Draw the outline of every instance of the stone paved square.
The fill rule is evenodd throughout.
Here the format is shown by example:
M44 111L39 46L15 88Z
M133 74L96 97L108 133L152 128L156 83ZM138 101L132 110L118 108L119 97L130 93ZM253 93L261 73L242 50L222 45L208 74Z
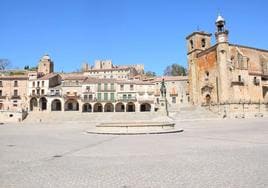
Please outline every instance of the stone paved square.
M259 119L250 119L189 122L176 122L185 132L176 134L123 136L95 135L85 133L86 129L94 125L88 124L35 124L5 124L0 126L0 187L87 187L208 187L264 187L268 187L268 119L261 118Z

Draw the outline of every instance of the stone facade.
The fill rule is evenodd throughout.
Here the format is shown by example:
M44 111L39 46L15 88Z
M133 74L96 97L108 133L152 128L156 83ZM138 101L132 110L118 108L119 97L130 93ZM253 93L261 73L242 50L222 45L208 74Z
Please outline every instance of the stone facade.
M27 95L28 79L27 75L16 75L12 76L10 75L3 76L5 75L1 76L0 77L0 109L3 110L10 111L8 110L14 111L18 111L23 109L27 109Z
M229 32L226 28L225 20L220 15L216 22L216 31L215 35L216 39L216 44L212 46L211 43L211 34L204 32L195 32L187 37L189 74L189 90L192 104L196 105L209 106L210 109L217 111L225 116L230 112L230 114L237 113L242 113L246 111L255 113L255 115L263 110L267 112L268 94L268 50L260 49L239 45L229 43L228 38Z
M125 66L124 70L129 70L118 74L114 74L124 68L113 66L111 61L97 61L94 70L98 72L96 76L88 75L89 72L69 73L53 73L53 62L47 54L40 60L37 71L20 71L20 75L4 75L0 76L0 103L2 111L9 110L8 114L13 111L26 111L30 112L35 111L40 111L52 113L55 111L61 111L94 112L151 112L158 111L161 107L159 102L160 98L160 85L163 78L158 77L144 80L131 77L128 71L134 69L136 73L143 70L143 65L135 65ZM164 77L167 90L167 100L168 106L171 111L179 111L179 108L188 103L188 81L187 77ZM111 73L118 76L117 78L110 78ZM108 69L112 69L112 72L103 72Z
M117 79L124 80L128 79L132 79L135 76L144 72L144 66L142 65L136 64L138 65L133 65L117 66L113 65L111 60L97 60L96 59L95 64L93 67L89 67L89 65L87 64L83 64L82 70L83 70L85 76L95 77L98 78Z

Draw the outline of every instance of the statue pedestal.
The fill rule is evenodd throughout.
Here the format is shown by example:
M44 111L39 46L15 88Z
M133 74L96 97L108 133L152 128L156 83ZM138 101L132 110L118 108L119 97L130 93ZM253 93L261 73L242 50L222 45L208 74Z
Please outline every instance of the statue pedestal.
M159 101L159 105L160 103L158 111L161 115L167 115L166 102L167 101L163 98L162 97Z

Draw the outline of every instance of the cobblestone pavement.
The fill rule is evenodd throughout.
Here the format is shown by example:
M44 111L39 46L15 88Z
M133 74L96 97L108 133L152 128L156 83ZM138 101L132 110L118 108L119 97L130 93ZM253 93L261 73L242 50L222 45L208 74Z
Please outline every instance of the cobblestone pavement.
M81 124L77 125L65 123L56 125L40 124L33 125L27 124L22 125L18 124L0 125L0 188L19 187L27 188L54 187L58 188L65 187L117 187L121 188L142 187L219 187L249 188L268 187L268 119L243 119L241 120L203 121L195 122L181 122L176 125L184 129L184 133L161 135L112 136L87 134L83 131L94 125L87 125Z

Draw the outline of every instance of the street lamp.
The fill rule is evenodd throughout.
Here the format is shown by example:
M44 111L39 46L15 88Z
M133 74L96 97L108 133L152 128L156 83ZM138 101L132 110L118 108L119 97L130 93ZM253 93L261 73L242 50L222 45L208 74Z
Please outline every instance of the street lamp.
M165 82L163 77L161 84L160 90L162 98L164 98L165 102L165 108L167 116L169 115L167 103L166 92L166 87Z

